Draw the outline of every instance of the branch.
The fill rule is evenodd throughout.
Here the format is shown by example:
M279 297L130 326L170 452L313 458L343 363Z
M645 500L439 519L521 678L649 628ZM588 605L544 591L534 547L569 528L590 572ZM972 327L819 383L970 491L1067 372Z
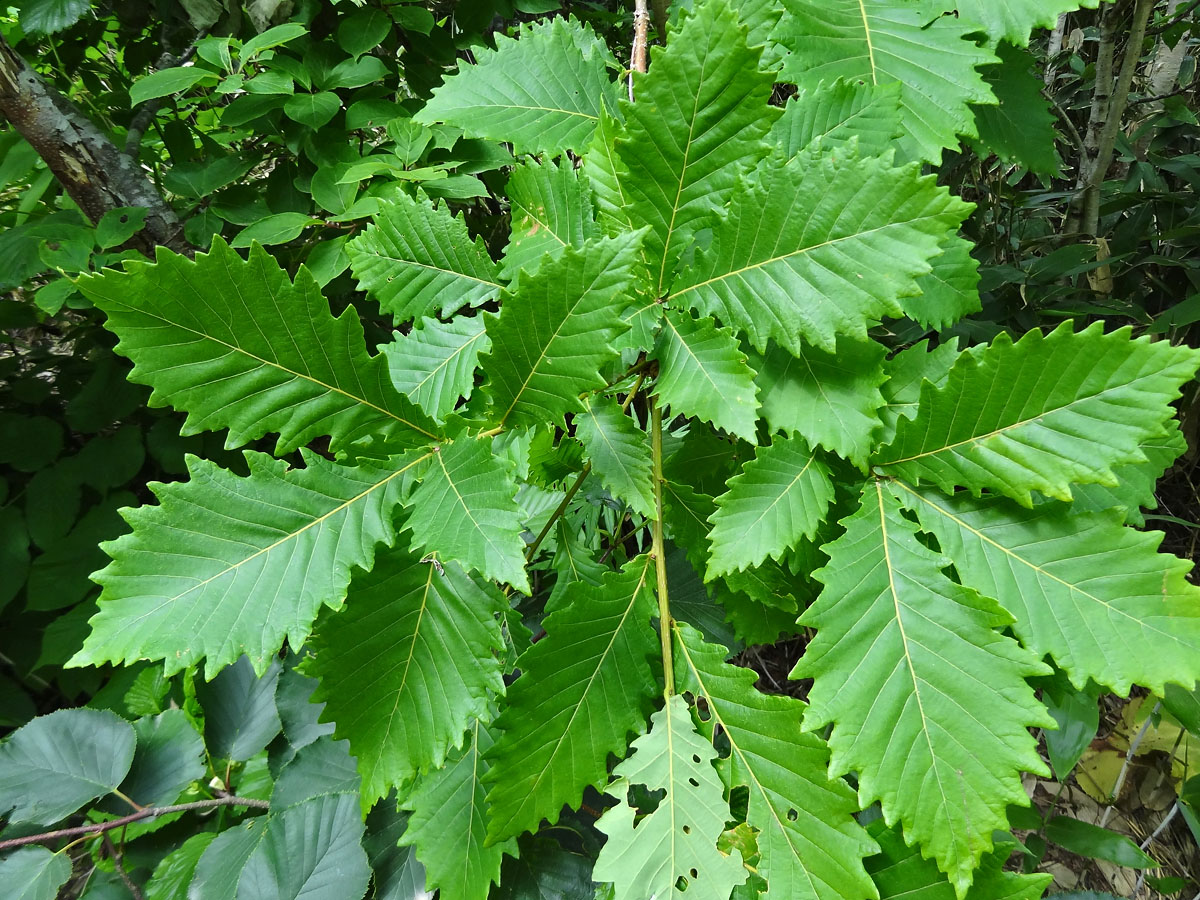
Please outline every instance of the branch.
M153 121L165 98L160 97L143 102L134 114L127 131L123 154L136 160L139 155L141 140L146 130ZM177 67L189 61L196 53L198 43L209 33L206 27L198 32L194 40L178 58L165 52L155 64L155 70Z
M145 900L144 895L141 890L130 878L124 867L122 855L116 848L108 834L104 833L102 839L105 847L113 860L116 872L134 900Z
M243 806L251 808L269 809L269 802L261 800L231 796L224 796L207 800L157 807L148 807L126 816L112 820L0 841L0 852L19 847L62 838L85 837L104 833L114 829L123 827L131 823L172 813L191 811L227 806Z
M1177 23L1185 18L1200 6L1200 0L1192 0L1183 10L1169 16L1167 20L1154 28L1148 30L1147 34L1151 36L1156 36L1163 33Z
M137 164L122 153L106 135L38 75L4 38L0 35L0 118L6 118L40 155L66 192L92 223L96 223L109 210L124 207L138 207L147 209L146 225L135 239L140 250L151 256L156 245L163 245L182 252L191 249L183 238L180 221Z
M672 620L670 616L663 527L662 418L661 406L653 401L651 412L651 432L655 505L655 517L652 533L652 554L655 561L659 615L659 626L664 677L664 695L668 700L675 692L672 651Z
M628 92L630 102L634 101L633 78L634 73L645 73L647 69L648 32L650 21L650 14L645 0L635 0L634 25L634 36L632 44Z

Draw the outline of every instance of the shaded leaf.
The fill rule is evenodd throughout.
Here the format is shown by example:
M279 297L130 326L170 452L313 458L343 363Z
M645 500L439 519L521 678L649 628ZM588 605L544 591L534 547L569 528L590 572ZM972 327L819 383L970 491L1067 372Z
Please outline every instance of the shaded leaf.
M243 656L232 665L223 669L209 682L196 684L196 695L204 711L205 740L210 754L213 758L244 762L262 750L282 729L275 703L275 695L279 678L279 664L273 661L265 673L260 677L247 657Z
M401 840L402 845L415 847L417 857L426 868L428 889L440 888L441 896L475 900L486 900L491 884L498 881L504 855L517 856L517 842L512 838L487 845L488 802L482 780L489 768L485 755L493 746L493 735L477 718L467 732L467 739L461 751L452 753L443 767L422 777L403 805L413 812Z
M460 398L469 397L474 385L475 368L479 354L488 350L491 341L484 332L484 320L478 316L459 316L446 323L432 318L421 319L408 335L397 335L394 341L381 346L381 353L387 359L391 378L394 385L436 421L442 421L454 408Z
M515 496L517 489L510 468L503 459L494 455L487 440L463 436L436 452L420 484L406 502L410 512L407 526L413 531L413 551L433 553L443 562L456 561L468 571L479 571L488 579L507 583L525 593L529 593L529 583L524 568L524 542L521 537L522 528Z
M712 550L705 579L757 566L768 556L778 560L803 538L813 538L834 495L833 485L826 464L800 438L776 438L770 445L757 447L754 459L747 462L741 473L729 481L729 491L715 498L716 510L708 520L713 524L709 539Z
M522 278L514 293L504 293L499 314L484 313L487 331L492 347L480 362L489 380L484 388L494 424L521 427L542 425L548 420L565 426L565 413L583 410L577 394L605 386L605 379L598 373L603 365L619 357L611 342L628 327L620 318L634 278L634 266L642 232L590 241L582 248L566 247L561 254L544 262L533 275Z
M124 779L133 761L136 743L134 731L126 721L107 711L87 709L71 709L57 711L37 718L12 733L0 747L0 816L7 815L9 822L49 825L73 813L85 804L113 791Z
M614 496L627 502L638 513L651 518L655 516L652 461L648 436L621 407L617 401L601 397L583 401L586 410L574 419L577 436L584 446L593 469Z
M436 206L428 199L397 192L383 202L373 224L345 246L360 289L372 293L384 310L392 314L398 323L437 313L447 318L463 307L478 305L496 296L501 287L498 268L489 256L481 239L470 240L462 214L454 216L444 204Z

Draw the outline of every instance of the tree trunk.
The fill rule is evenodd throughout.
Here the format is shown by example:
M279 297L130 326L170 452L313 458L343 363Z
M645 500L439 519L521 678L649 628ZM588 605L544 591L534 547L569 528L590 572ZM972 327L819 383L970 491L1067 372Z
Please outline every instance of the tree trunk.
M34 71L18 53L0 35L0 113L35 149L72 199L94 224L108 211L122 207L140 207L148 210L144 229L130 243L150 255L159 244L178 251L188 250L179 219L154 187L136 161L127 156L98 128Z

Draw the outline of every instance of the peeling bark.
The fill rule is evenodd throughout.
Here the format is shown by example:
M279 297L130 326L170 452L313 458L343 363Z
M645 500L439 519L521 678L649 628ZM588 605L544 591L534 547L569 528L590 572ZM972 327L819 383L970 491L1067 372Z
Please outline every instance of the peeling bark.
M121 207L140 207L148 210L144 229L132 239L132 245L152 256L154 247L160 245L182 252L190 249L183 237L181 222L149 180L141 167L126 155L94 124L40 77L0 35L0 113L35 149L72 199L94 224L108 211Z

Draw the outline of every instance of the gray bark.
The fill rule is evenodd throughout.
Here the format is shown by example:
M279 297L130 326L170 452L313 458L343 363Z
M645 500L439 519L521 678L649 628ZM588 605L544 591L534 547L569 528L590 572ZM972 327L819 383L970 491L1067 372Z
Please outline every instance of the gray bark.
M137 162L124 154L101 130L36 73L22 57L0 36L0 117L7 120L35 149L72 199L94 224L108 211L122 207L141 207L148 211L144 230L135 236L131 244L151 256L157 244L182 252L188 249L178 217L157 191Z

